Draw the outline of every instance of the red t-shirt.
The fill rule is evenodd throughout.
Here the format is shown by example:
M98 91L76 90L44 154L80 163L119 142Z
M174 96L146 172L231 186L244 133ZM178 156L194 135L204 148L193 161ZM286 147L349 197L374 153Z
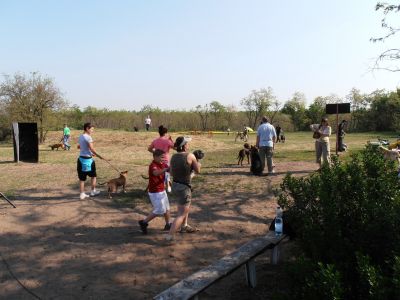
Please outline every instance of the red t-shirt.
M164 185L165 177L165 173L163 173L157 176L153 175L153 171L156 170L163 170L163 169L168 167L168 165L162 162L158 163L154 161L152 161L152 162L149 166L149 192L152 193L161 192L165 190L165 183Z

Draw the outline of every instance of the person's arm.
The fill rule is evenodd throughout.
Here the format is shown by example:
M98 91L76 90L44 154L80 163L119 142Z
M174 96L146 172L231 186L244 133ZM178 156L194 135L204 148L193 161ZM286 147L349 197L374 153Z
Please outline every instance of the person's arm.
M101 159L104 159L102 156L98 154L94 148L93 143L94 142L89 142L89 148L92 153L93 154Z
M152 172L152 173L154 176L158 176L164 173L169 171L169 168L164 168L162 169L154 169Z
M200 173L201 165L201 164L196 158L193 153L189 153L187 157L187 161L189 165L191 165L192 168L196 174Z
M154 149L154 145L153 142L148 146L147 150L151 153L153 153Z

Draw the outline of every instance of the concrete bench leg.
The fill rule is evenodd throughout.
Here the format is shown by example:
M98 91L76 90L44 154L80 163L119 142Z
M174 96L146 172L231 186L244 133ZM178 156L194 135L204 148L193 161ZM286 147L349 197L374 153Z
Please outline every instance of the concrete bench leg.
M275 264L274 265L278 264L280 257L280 245L275 246L272 250L270 260L271 264Z
M252 259L246 262L245 266L246 280L249 287L254 288L256 285L256 271L254 259Z

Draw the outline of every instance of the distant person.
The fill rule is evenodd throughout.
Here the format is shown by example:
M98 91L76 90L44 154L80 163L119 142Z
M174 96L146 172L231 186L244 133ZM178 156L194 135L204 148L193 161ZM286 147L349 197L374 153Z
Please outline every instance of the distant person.
M168 235L166 236L166 240L170 241L174 240L174 235L176 231L180 229L180 232L192 233L197 230L188 224L188 219L192 198L192 193L191 182L192 178L191 174L193 170L196 173L200 173L201 165L193 153L189 153L189 142L192 141L190 137L179 136L176 140L174 145L177 151L171 158L171 162L170 171L173 178L172 190L172 194L178 205L178 214L172 225Z
M279 143L281 140L281 128L279 124L275 127L277 138L276 142Z
M321 122L317 131L318 135L319 135L316 152L317 162L321 168L322 164L326 164L330 165L330 144L329 137L331 134L331 127L329 126L328 119L326 118L322 118Z
M151 125L151 119L149 115L148 115L146 119L145 120L145 125L146 131L148 131Z
M267 161L268 174L274 173L273 154L274 145L277 135L274 126L269 123L267 117L263 115L261 125L258 127L257 132L256 146L259 150L262 166L263 171L265 167L265 158Z
M68 124L64 124L63 134L63 138L64 150L70 150L70 137L71 133L70 128L66 125Z
M138 222L140 227L143 234L147 234L147 229L149 222L158 216L164 216L166 224L165 223L164 230L168 231L171 227L170 218L170 207L168 198L167 194L165 190L165 174L169 169L168 165L163 162L162 159L165 153L161 149L156 149L153 153L153 160L149 166L148 173L149 177L148 192L149 197L153 207L153 211L144 219Z
M344 137L346 134L345 130L347 125L347 121L346 120L342 120L338 127L338 150L339 152L343 152L347 150L347 146L344 142Z
M148 147L148 151L154 153L155 150L162 150L164 154L161 161L169 166L170 164L170 159L169 155L170 149L174 149L174 143L170 135L167 136L168 129L162 125L160 125L159 128L159 133L160 137L153 140L151 144ZM168 193L169 192L171 191L170 182L170 177L168 171L165 176Z
M97 196L100 192L96 190L96 179L97 175L95 162L93 158L94 155L102 159L104 158L98 154L95 150L93 144L93 140L91 136L94 130L94 128L91 123L85 123L83 127L84 131L82 135L80 135L79 139L79 143L80 155L77 161L77 171L79 180L80 190L80 199L82 200L90 196ZM84 185L88 175L91 179L91 191L89 195L85 193Z

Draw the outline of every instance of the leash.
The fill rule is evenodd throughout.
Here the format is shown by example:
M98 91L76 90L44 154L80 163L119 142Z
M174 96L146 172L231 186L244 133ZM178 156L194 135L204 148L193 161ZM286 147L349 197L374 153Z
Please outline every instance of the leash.
M17 207L4 195L4 194L0 192L0 197L2 197L11 205L15 208Z
M110 163L108 160L104 159L101 159L108 163L110 167L117 171L119 173L121 173L121 171Z

